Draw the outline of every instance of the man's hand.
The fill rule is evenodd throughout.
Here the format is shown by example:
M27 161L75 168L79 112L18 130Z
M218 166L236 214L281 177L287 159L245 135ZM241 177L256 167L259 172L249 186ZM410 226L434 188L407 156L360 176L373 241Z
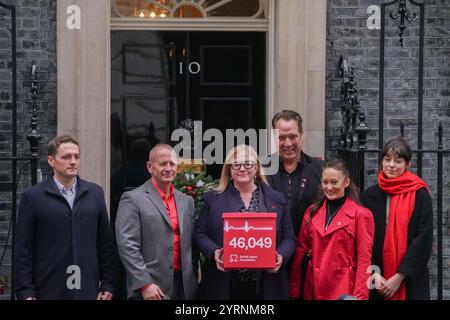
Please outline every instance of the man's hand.
M163 300L161 299L165 296L164 295L160 287L155 284L152 284L148 286L144 288L146 289L141 290L141 294L142 294L144 300Z
M219 248L221 249L216 249L214 252L214 261L215 259L217 269L221 271L226 271L224 270L223 257L223 248Z
M113 295L112 294L112 293L108 291L103 291L105 292L99 292L97 298L97 300L112 300Z
M380 289L378 291L380 294L386 298L390 298L395 295L403 281L405 277L405 275L400 273L396 273L395 275L390 278L384 283L382 282Z
M267 272L272 273L277 273L281 267L283 262L283 256L281 255L277 252L276 255L276 263L274 268L272 269L266 269Z

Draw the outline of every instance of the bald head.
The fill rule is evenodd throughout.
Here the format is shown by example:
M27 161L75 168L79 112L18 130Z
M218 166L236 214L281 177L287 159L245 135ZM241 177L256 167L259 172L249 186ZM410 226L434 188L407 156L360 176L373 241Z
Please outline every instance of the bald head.
M156 144L151 150L149 154L149 161L150 163L154 163L159 157L160 152L163 151L167 151L173 154L174 159L176 160L176 155L173 149L170 145L166 144Z
M168 194L172 181L175 179L177 171L177 157L175 152L171 146L166 144L158 144L151 150L149 156L149 160L147 163L147 167L148 171L151 175L153 183L157 185L164 193Z

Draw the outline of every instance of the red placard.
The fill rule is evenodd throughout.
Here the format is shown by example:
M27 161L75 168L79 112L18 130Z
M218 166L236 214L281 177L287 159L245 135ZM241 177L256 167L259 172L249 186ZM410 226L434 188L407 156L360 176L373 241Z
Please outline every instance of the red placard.
M224 239L223 238L224 251L224 268L229 269L233 269L274 268L276 263L276 213L223 213Z

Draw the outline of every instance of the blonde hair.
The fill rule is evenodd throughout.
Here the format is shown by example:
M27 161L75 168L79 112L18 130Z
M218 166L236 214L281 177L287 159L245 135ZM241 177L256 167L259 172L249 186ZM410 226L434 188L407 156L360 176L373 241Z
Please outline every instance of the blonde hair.
M235 147L229 151L225 159L222 169L218 187L216 188L216 192L221 193L225 191L229 184L231 180L231 164L233 163L233 159L237 154L241 152L245 152L249 154L249 156L255 159L258 167L256 172L255 179L267 183L265 176L263 174L263 169L260 160L256 151L249 145L242 144Z

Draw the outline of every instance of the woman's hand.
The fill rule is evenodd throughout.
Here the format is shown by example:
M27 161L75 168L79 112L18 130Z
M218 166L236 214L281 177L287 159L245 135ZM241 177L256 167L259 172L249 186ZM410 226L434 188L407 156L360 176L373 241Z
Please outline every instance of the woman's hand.
M385 286L386 280L380 273L376 272L372 274L373 280L373 284L375 289L379 291L384 284Z
M103 291L105 292L99 292L97 298L97 300L112 300L113 295L112 293L108 291Z
M377 291L385 298L390 298L395 295L403 281L405 277L405 275L401 273L396 273L395 275L385 281L384 283L382 282L380 289Z
M221 249L216 249L214 252L214 261L215 259L217 269L221 271L226 271L224 270L223 257L223 248L219 248Z
M282 265L283 261L283 256L281 255L277 252L276 255L276 263L274 268L272 269L266 269L266 271L270 273L274 273L278 272Z

